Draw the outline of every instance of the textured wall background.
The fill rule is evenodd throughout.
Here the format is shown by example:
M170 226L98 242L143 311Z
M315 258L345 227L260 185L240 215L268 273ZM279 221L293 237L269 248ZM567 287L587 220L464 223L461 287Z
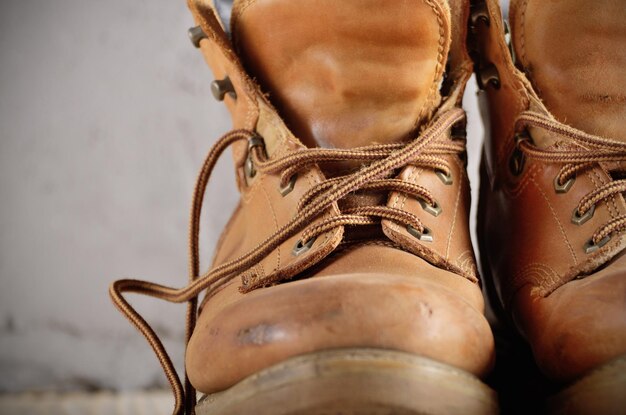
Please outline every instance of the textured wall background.
M212 99L208 88L212 78L199 53L190 45L185 31L193 23L183 1L112 0L104 2L77 0L2 0L0 8L0 392L36 389L148 388L165 384L161 371L146 343L112 306L107 295L108 284L117 277L144 277L177 287L186 283L186 246L188 210L197 169L214 140L231 126L226 110ZM229 156L222 158L208 193L203 238L204 259L209 257L217 237L237 199ZM135 303L165 340L180 367L183 355L184 307L143 300ZM475 180L482 129L477 114L473 82L466 96L470 122L470 171Z

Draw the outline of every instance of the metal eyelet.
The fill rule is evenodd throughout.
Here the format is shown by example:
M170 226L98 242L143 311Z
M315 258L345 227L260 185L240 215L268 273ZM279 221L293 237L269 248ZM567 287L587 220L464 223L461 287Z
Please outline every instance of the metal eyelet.
M452 185L453 183L453 179L452 174L450 171L447 175L446 172L440 170L436 170L436 174L439 179L441 180L444 185Z
M588 221L588 220L592 218L595 212L595 205L593 205L589 210L582 215L579 214L578 209L578 208L574 209L571 220L572 222L573 223L577 225L581 225Z
M480 1L474 3L470 5L470 29L472 33L475 33L479 23L483 23L485 26L490 27L490 19L487 6L484 1Z
M297 180L297 174L294 174L290 179L288 183L283 187L279 187L279 191L282 196L285 196L289 194L294 188L295 184Z
M256 176L257 171L256 170L252 156L252 149L255 147L264 147L264 142L262 138L255 135L249 139L248 144L248 154L244 166L244 172L247 179L251 179Z
M259 147L264 148L265 146L264 140L258 135L254 134L248 141L248 147L247 145L248 152L252 152L250 151L255 147Z
M205 34L200 26L194 26L196 27L189 28L188 31L188 35L192 43L196 48L200 48L200 41L203 39L207 38L207 35Z
M604 246L612 239L612 235L607 235L601 240L596 244L593 242L593 238L586 242L584 246L584 249L586 254L590 254L598 250Z
M292 251L292 255L297 256L298 256L307 251L312 247L317 237L314 237L304 243L301 239L297 241Z
M247 178L250 179L256 176L256 169L254 166L254 162L253 162L251 154L249 154L246 160L244 167L244 171Z
M226 94L228 94L234 99L238 98L237 97L234 87L229 77L227 75L224 79L220 80L214 80L211 84L211 92L215 99L219 101L223 101Z
M423 210L432 215L435 217L439 216L442 212L442 209L436 201L433 205L431 205L424 200L422 199L418 199L418 201L423 209Z
M501 89L501 84L499 74L497 67L493 64L489 63L487 65L479 67L477 73L477 82L480 89L482 90L486 89L487 86L491 86L496 89Z
M413 226L409 225L407 225L407 231L413 236L419 240L425 242L433 242L433 238L432 233L429 228L425 227L422 233L418 232Z
M512 175L517 176L521 175L524 169L525 165L525 156L519 146L520 142L524 141L529 139L529 135L525 132L515 134L515 147L510 157L509 162L509 168Z
M575 176L569 178L565 183L561 185L559 182L559 176L557 175L554 180L554 186L556 193L561 194L567 193L571 188L575 182L576 178Z
M520 149L516 147L511 155L509 162L509 168L511 173L515 176L520 176L523 171L525 164L525 159L524 155Z

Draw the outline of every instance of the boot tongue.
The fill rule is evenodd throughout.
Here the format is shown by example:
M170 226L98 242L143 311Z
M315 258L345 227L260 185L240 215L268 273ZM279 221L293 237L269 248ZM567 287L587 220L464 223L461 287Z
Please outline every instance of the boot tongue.
M607 0L597 0L591 3L587 0L554 1L530 0L525 2L519 1L511 8L515 48L517 56L547 108L558 120L588 133L626 141L626 46L626 8L623 1Z
M440 101L438 88L442 78L450 42L448 6L437 1L402 0L236 0L233 8L232 23L233 40L247 70L254 76L295 135L308 146L348 148L379 143L391 143L406 139L433 114Z

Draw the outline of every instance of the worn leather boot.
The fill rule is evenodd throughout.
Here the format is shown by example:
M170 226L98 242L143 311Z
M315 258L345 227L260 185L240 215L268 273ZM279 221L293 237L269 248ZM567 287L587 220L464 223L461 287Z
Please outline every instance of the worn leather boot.
M528 343L542 377L534 377L518 365L509 367L500 380L511 384L508 390L522 393L522 406L530 400L528 392L538 388L556 393L547 403L547 409L559 413L584 413L605 414L626 413L626 204L626 71L626 2L622 0L601 0L591 3L580 0L561 1L521 0L510 2L511 46L507 46L498 1L488 0L473 3L471 48L474 52L478 78L484 91L480 94L487 126L483 159L479 225L480 247L483 265L495 304L502 306L502 313ZM522 354L512 353L513 360L523 361Z
M117 281L110 290L115 303L149 339L169 377L177 399L176 413L194 410L196 389L205 395L195 410L200 414L488 414L497 412L496 394L479 380L489 372L494 360L494 338L483 314L484 306L468 230L469 186L465 166L465 114L460 107L465 85L473 70L465 42L469 4L459 0L399 0L389 1L347 0L235 0L230 24L222 20L208 1L192 0L189 4L198 26L189 32L214 73L213 93L230 109L235 130L222 138L210 152L201 172L194 199L191 226L191 273L189 286L178 290L136 280ZM210 271L201 275L198 268L198 227L203 194L212 169L221 152L231 145L241 201L222 235ZM184 392L166 352L148 325L124 299L123 292L137 292L175 302L190 301L186 366L189 380ZM195 298L206 292L198 311Z

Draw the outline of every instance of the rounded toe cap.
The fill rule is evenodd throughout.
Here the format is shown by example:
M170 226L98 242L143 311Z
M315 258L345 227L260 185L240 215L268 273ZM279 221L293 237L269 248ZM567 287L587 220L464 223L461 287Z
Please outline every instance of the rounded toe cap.
M538 298L533 296L530 288L525 288L526 293L517 294L516 320L519 321L530 342L537 363L543 372L553 379L566 382L574 380L603 364L626 353L626 271L619 269L605 269L595 275L567 283L545 298Z
M258 290L247 294L236 294L237 284L233 283L213 298L201 314L187 350L186 367L192 384L200 391L210 393L226 389L249 375L294 356L337 348L364 347L397 350L425 356L479 375L485 374L493 364L493 338L488 324L482 313L455 292L435 282L412 277L349 274L305 279Z

